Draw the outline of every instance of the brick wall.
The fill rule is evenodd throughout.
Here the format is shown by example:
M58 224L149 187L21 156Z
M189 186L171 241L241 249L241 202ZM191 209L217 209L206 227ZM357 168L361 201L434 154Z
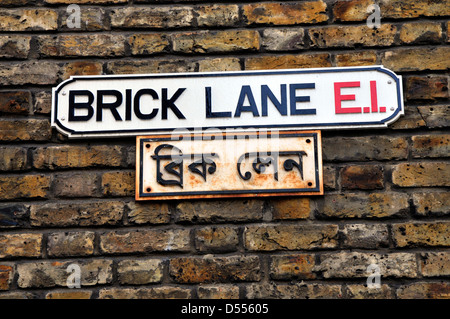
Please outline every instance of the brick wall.
M450 175L449 30L450 2L421 0L323 0L268 2L213 3L208 1L88 0L0 0L0 298L385 298L450 298ZM135 138L70 140L50 128L51 88L72 75L157 73L369 65L380 64L403 76L406 115L387 129L377 130L323 132L325 195L320 197L175 201L140 203L134 202L135 156ZM381 9L381 26L373 30L366 25L367 7L377 2ZM81 289L67 289L68 266L77 264L81 271ZM369 289L366 285L369 264L377 264L381 274L381 287ZM81 28L70 28L67 22L69 4L79 4L81 8Z

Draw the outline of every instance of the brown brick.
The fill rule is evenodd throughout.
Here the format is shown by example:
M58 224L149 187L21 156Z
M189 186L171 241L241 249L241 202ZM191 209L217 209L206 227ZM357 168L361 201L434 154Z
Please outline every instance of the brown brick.
M137 74L160 73L168 73L191 72L195 71L197 64L188 60L184 59L180 59L160 60L150 59L152 60L144 60L122 61L108 62L107 67L108 73L113 74Z
M377 56L375 51L362 51L360 52L356 52L337 54L335 58L336 62L336 66L342 67L351 66L358 66L373 65L377 64Z
M45 3L54 4L117 4L126 3L129 1L127 0L44 0Z
M236 25L239 21L239 7L236 5L229 5L216 4L212 5L202 5L196 8L195 12L197 16L197 22L198 26L203 27L231 26Z
M333 9L333 15L336 21L363 21L367 19L370 13L368 9L371 5L375 4L375 0L349 0L351 1L343 0L339 0L334 3Z
M305 23L315 23L327 21L328 17L326 13L326 4L320 0L318 1L309 1L289 3L275 2L277 3L263 3L247 4L242 6L243 13L243 17L248 24L262 24L285 25L292 25Z
M404 163L393 166L392 179L393 184L400 187L419 187L442 186L450 186L450 163L440 162L433 163L427 162L421 163Z
M395 295L393 289L387 285L381 284L381 288L370 288L366 285L362 285L352 284L346 286L347 296L351 299L394 299Z
M383 1L380 3L381 13L382 18L413 18L421 16L426 16L430 17L437 16L446 16L450 15L450 2L447 0L439 1L417 0L392 0L388 1Z
M315 265L315 256L308 254L296 254L294 255L282 255L272 256L269 267L270 269L270 275L272 279L279 280L306 279L315 279L316 275L312 271Z
M426 44L437 43L441 42L442 36L442 28L440 23L426 22L415 22L411 23L407 23L403 24L400 30L400 39L403 43L412 44Z
M47 250L48 256L55 257L63 257L84 256L88 256L94 254L94 245L95 233L87 231L85 232L64 232L52 233L48 235L47 246Z
M450 214L450 197L448 192L440 192L436 193L435 192L431 193L414 193L412 197L413 198L413 202L416 208L416 214L423 216L428 216L435 215L437 216Z
M231 285L208 285L204 286L199 286L197 290L197 294L199 299L239 299L239 287Z
M18 278L17 283L20 288L64 287L67 287L67 280L71 273L66 271L71 264L79 265L81 278L80 282L81 286L91 286L111 283L112 279L112 261L105 259L90 259L92 260L80 261L66 261L62 262L56 261L45 261L28 263L24 263L17 265Z
M378 135L379 136L357 137L337 137L323 138L323 153L324 161L364 161L383 160L406 159L408 155L408 144L405 138L397 137L382 136Z
M133 196L135 192L135 172L117 171L119 172L108 172L103 174L101 179L102 189L103 195L114 196Z
M56 227L79 226L89 226L112 225L116 225L120 223L122 219L125 207L123 202L105 202L78 203L70 203L72 204L62 203L34 204L30 206L30 221L32 226L39 227Z
M419 113L426 123L427 128L433 128L450 127L450 105L437 105L435 106L419 106L418 109Z
M313 271L321 272L324 278L365 278L372 274L371 270L367 270L368 266L375 263L380 269L380 274L384 277L407 278L417 278L417 273L416 258L414 253L391 253L387 254L371 253L349 252L340 252L338 253L329 253L320 255L320 264L315 267Z
M447 70L450 66L450 47L435 47L433 48L403 48L393 51L387 51L382 56L381 63L387 68L397 72L435 70Z
M0 113L26 114L30 111L31 98L31 93L28 91L2 91L0 94Z
M72 18L73 11L65 9L61 13L59 30L64 31L74 32L79 31L98 31L109 30L110 28L104 8L90 8L80 7L80 25L75 27L69 27L71 22L73 24L73 16ZM75 2L67 2L71 4L75 4ZM95 3L95 0L91 1Z
M208 255L202 258L194 257L188 257L174 258L170 260L169 271L172 278L179 283L200 283L223 282L260 281L260 262L259 257L253 256L240 256L218 257L210 257Z
M172 38L173 45L173 49L175 52L188 53L208 53L229 52L252 51L258 50L260 46L259 39L259 32L252 30L227 30L225 31L203 31L179 33L175 34Z
M311 68L322 67L331 67L330 56L328 53L321 53L319 54L311 54L293 55L271 56L266 56L246 58L245 61L245 70L283 69Z
M9 290L13 279L14 274L14 270L12 266L3 264L0 264L0 291L2 291Z
M305 197L301 198L290 198L276 199L269 201L273 209L272 214L274 220L283 219L305 219L309 218L311 210L310 209L310 199Z
M406 77L404 81L405 89L405 95L407 100L418 100L416 99L425 100L446 99L450 96L448 92L449 88L448 78L445 76L435 76L429 75L427 76L416 76Z
M32 0L0 0L0 6L18 6L30 4L34 1Z
M404 285L397 289L397 294L398 298L403 299L450 299L450 284L446 282L417 282L408 285Z
M175 219L176 222L198 222L202 223L213 222L241 222L262 220L263 214L263 207L264 203L262 200L254 199L250 199L248 200L210 200L206 201L184 202L178 204L176 208L177 212Z
M423 276L427 277L446 276L450 275L450 252L429 252L425 253L420 253L420 269Z
M335 299L342 298L342 289L340 285L332 284L323 284L313 283L309 284L296 282L289 284L277 284L271 283L257 284L253 284L246 287L246 298L251 299Z
M215 58L211 59L211 58L200 60L198 61L199 71L200 72L223 71L240 71L241 67L239 58L226 57L224 58Z
M59 197L93 197L97 195L98 189L98 181L99 179L97 173L83 172L78 172L76 173L70 173L58 174L53 177L52 188L52 192L54 196Z
M84 62L75 62L67 63L63 68L63 73L61 77L63 81L64 80L70 78L70 76L85 75L101 75L103 71L102 70L103 66L102 63L92 62L82 61Z
M333 47L349 47L358 45L362 45L366 47L375 46L389 46L393 44L397 29L393 24L384 24L375 30L367 26L335 26L315 28L309 29L309 36L312 42L312 47L326 48Z
M73 290L63 291L54 291L50 292L45 295L45 299L67 299L71 300L86 299L91 299L92 295L92 291L83 290L75 289L71 289Z
M122 163L122 159L125 155L126 151L125 147L117 145L112 146L108 145L78 146L73 145L67 146L50 146L37 148L33 153L33 163L35 168L40 169L49 169L74 168L101 167L120 167Z
M405 110L405 115L400 117L397 121L390 125L390 128L394 130L402 130L413 129L422 127L426 126L426 124L417 107L406 107Z
M133 202L127 203L128 211L128 222L134 224L164 224L170 222L170 216L171 216L167 202L155 202L154 201L145 203Z
M153 7L128 7L112 9L110 13L111 21L111 26L114 28L147 28L162 29L186 27L192 26L194 19L193 9L191 7L183 6L155 6Z
M442 135L432 135L412 136L412 156L416 158L435 157L450 157L450 134Z
M343 247L348 248L365 248L374 249L382 247L389 247L389 233L387 225L383 224L345 224L342 229L340 233Z
M51 129L49 120L45 119L29 119L25 120L0 120L0 141L45 141L51 139Z
M177 287L167 286L162 287L148 288L149 287L141 288L104 288L99 291L99 299L188 299L192 298L192 294L190 289Z
M43 235L34 233L21 233L17 234L6 234L0 235L0 258L28 257L40 257L42 253L42 243Z
M0 63L0 85L11 86L31 84L44 85L53 85L57 83L58 79L59 65L53 62L48 62L40 61L38 62L6 63Z
M149 34L134 34L127 39L131 49L131 53L134 55L149 55L164 52L168 50L170 44L168 38L164 35L156 33Z
M11 199L30 198L47 198L48 192L50 185L50 177L43 175L28 175L24 176L6 176L0 177L0 198L3 200Z
M236 251L239 243L238 231L236 228L228 227L207 227L195 230L194 235L194 240L196 249L201 252L225 252Z
M27 169L29 166L29 162L27 156L27 149L18 147L0 147L0 171L14 171Z
M287 51L303 49L305 45L304 37L305 33L303 28L267 28L269 29L264 29L261 40L262 42L261 47L268 51Z
M378 193L364 194L348 193L346 194L332 194L326 195L322 201L318 201L317 206L318 206L317 211L318 216L327 218L374 218L397 217L401 216L409 211L409 205L408 201L409 197L405 194L401 193Z
M304 224L302 225L284 225L250 226L246 227L244 234L244 244L246 249L253 251L295 250L306 249L329 248L336 248L338 243L337 241L338 229L336 225L310 225Z
M383 167L376 165L349 165L341 169L340 173L341 179L341 187L344 189L362 189L366 190L371 189L384 189L384 184Z
M40 91L40 92L35 93L33 110L35 114L49 114L51 113L52 93L47 91Z
M161 282L163 277L163 264L161 260L157 259L148 259L140 260L132 259L122 260L123 261L118 262L117 270L118 276L118 281L123 285L138 285Z
M47 8L45 9L0 9L0 31L36 31L43 30L41 31L56 30L57 26L58 15L57 11Z
M392 225L393 237L396 247L408 247L425 246L423 247L448 246L450 243L450 238L448 235L450 231L450 222L431 222L429 223L405 223Z
M181 229L172 229L168 230L134 230L126 232L113 231L105 232L100 235L100 248L103 253L111 254L130 253L144 252L165 251L189 251L190 239L189 230Z
M0 299L34 299L38 298L37 294L35 293L19 291L15 291L15 292L4 293L0 293Z
M92 56L106 57L113 56L122 56L125 52L125 43L126 39L123 35L111 34L85 34L81 35L40 36L38 40L41 54L46 57L60 57L81 56L85 57Z
M31 36L0 36L0 58L26 59L28 56L30 50L30 46Z

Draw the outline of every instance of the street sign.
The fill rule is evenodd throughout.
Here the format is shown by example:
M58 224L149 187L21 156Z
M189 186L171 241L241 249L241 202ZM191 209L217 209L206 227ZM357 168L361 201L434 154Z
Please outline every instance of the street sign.
M277 195L323 195L321 132L320 131L285 131L266 134L260 132L228 134L223 133L185 135L176 140L172 136L137 136L136 185L136 200L150 200L173 199L231 197L261 197Z
M382 128L395 121L404 113L401 77L381 66L359 67L223 72L129 75L73 76L53 89L52 116L52 125L62 133L74 138L93 137L109 137L166 134L176 130L219 132L228 129L238 131L266 128L281 130L304 129L337 129Z

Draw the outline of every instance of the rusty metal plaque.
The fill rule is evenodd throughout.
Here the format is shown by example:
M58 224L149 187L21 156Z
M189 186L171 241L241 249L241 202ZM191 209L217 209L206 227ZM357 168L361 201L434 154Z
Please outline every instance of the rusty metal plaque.
M137 136L137 147L136 200L186 199L192 198L283 196L292 195L323 195L321 131L296 131L276 132L262 132L197 134L178 136Z

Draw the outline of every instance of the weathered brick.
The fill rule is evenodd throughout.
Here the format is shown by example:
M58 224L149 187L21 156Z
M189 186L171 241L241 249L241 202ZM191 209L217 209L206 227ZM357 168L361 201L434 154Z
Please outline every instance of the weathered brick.
M239 21L239 7L236 5L229 5L216 4L212 5L201 5L195 9L196 18L198 26L203 27L231 26L236 25Z
M30 46L31 36L0 36L0 58L6 58L25 59L27 58L30 50Z
M328 17L326 13L326 4L321 0L317 1L308 1L288 3L277 2L275 3L261 3L247 4L242 6L243 13L243 17L248 24L261 24L284 25L307 24L327 21Z
M272 279L281 280L304 279L315 279L316 275L312 271L315 265L315 256L308 254L296 254L294 255L282 255L272 256L269 267L270 271L270 275Z
M135 172L120 171L116 172L108 172L103 174L101 178L102 189L103 195L112 196L133 196L135 192Z
M30 111L31 98L31 93L28 91L2 91L0 94L0 113L26 114Z
M430 158L439 157L450 157L450 134L443 134L441 135L430 135L412 136L412 148L411 152L413 157L417 158L421 158L432 157Z
M437 16L446 16L450 15L450 2L447 0L438 1L418 0L392 0L388 1L381 1L380 5L381 13L382 18L415 18L421 16L426 16L430 17Z
M167 286L162 287L148 288L149 287L141 288L104 288L99 291L99 299L188 299L192 298L192 294L190 289L177 287Z
M244 237L244 245L247 250L256 251L292 250L326 248L336 248L338 244L338 229L336 225L315 225L304 224L300 225L277 225L255 226L249 226L245 228Z
M164 52L168 50L170 44L167 36L161 34L155 33L149 34L134 34L127 39L131 49L131 53L134 55L149 55Z
M45 119L28 119L24 120L0 120L0 141L45 141L51 139L51 129L49 120Z
M202 285L204 286L199 286L197 290L197 294L199 299L239 299L239 287L231 285Z
M170 260L169 271L172 278L179 283L200 283L223 282L260 281L260 262L259 257L253 256L242 256L214 257L206 256L202 258L194 257L186 257L174 258Z
M0 6L18 6L30 4L35 0L0 0Z
M348 248L369 248L374 249L389 246L389 233L387 225L383 224L345 224L340 232L343 247Z
M251 299L335 299L342 298L342 289L340 285L330 284L323 284L313 283L311 284L301 283L281 284L267 283L262 284L253 284L246 287L246 298Z
M367 26L334 26L315 28L309 29L309 36L312 42L312 47L326 48L333 47L350 47L358 45L362 45L366 47L377 46L389 46L393 44L397 30L396 26L389 24L384 24L374 30Z
M77 31L98 31L109 30L110 28L104 8L89 8L81 7L79 25L74 25L77 21L73 19L73 11L69 10L63 10L60 14L60 23L59 30L64 31L76 32ZM75 0L74 2L67 1L71 4L75 4Z
M434 106L419 106L418 109L419 113L426 123L427 128L433 128L450 127L450 105L443 105L441 106L438 105Z
M203 31L179 33L175 34L172 38L173 45L173 49L175 52L188 53L206 53L229 52L252 51L258 50L260 46L259 33L253 30L228 30L224 31Z
M336 66L342 67L351 66L356 66L373 65L377 64L377 54L373 51L362 51L360 52L356 52L336 54L335 58L336 62Z
M81 56L85 57L94 56L104 57L115 56L122 56L125 52L125 43L126 39L123 35L113 34L86 34L81 35L75 35L39 36L38 40L41 54L46 57L76 57Z
M92 291L76 289L71 289L73 290L63 291L54 291L50 292L45 295L45 299L67 299L72 300L77 299L75 300L82 299L91 299L92 295Z
M30 221L32 226L39 227L56 227L79 226L89 226L112 225L116 225L120 223L122 219L125 207L123 202L105 202L78 203L62 203L34 204L30 206Z
M403 43L412 44L426 44L437 43L441 42L442 38L442 28L440 23L426 22L415 22L411 23L407 23L403 24L400 30L400 39Z
M185 229L171 229L169 230L143 230L121 231L113 231L105 232L100 235L100 248L102 253L115 254L161 251L189 251L190 247L190 241L189 230Z
M382 136L378 135L379 136L357 137L330 137L323 138L323 155L324 161L365 161L382 160L407 159L408 153L408 144L405 138L399 137Z
M127 0L44 0L45 3L52 4L117 4L126 3L129 1Z
M374 253L346 252L340 252L336 253L329 253L320 255L320 264L314 267L314 271L319 272L326 278L365 278L373 273L367 269L369 265L376 264L380 269L380 273L383 278L389 277L400 278L417 278L417 267L415 254L411 253L390 253L386 254Z
M95 233L93 232L88 231L84 232L67 232L49 233L47 241L47 250L48 256L55 257L88 256L94 254L94 245Z
M28 62L16 63L0 63L0 85L11 86L31 84L44 85L53 85L57 83L58 79L58 73L60 68L58 64L53 62L46 62L42 61L36 62Z
M194 235L194 241L196 249L201 252L225 252L236 251L239 243L238 231L236 228L228 227L207 227L195 230Z
M431 193L414 193L412 197L413 198L413 202L416 208L416 214L423 216L430 216L435 215L437 216L450 214L450 197L448 192L440 192L436 193L435 192Z
M51 113L52 93L48 91L40 91L35 94L34 99L34 103L33 110L35 114L49 114Z
M42 254L42 243L43 235L34 233L20 233L16 234L6 234L0 235L0 258L28 257L40 257Z
M365 194L347 193L345 194L334 194L326 195L322 200L318 200L316 213L319 217L328 218L375 218L400 217L409 211L408 195L401 193L377 193Z
M187 6L155 6L153 7L128 7L113 9L110 11L111 25L114 28L145 28L164 29L173 28L188 27L192 25L194 20L194 13L192 8Z
M125 155L126 151L125 147L117 145L98 145L88 146L65 145L61 146L50 146L37 148L33 153L33 164L36 169L49 169L76 168L99 167L120 167L122 164L122 159Z
M32 198L47 198L50 185L50 177L43 175L27 175L25 176L6 176L0 177L0 198L3 200L13 199Z
M85 61L81 62L74 62L68 63L63 67L61 79L64 80L70 78L71 76L84 75L101 75L103 71L102 70L103 66L102 63L94 62L90 62Z
M99 178L96 173L86 172L78 172L76 173L70 173L58 174L54 175L52 185L52 192L54 196L59 197L92 197L97 195L98 189L98 184Z
M16 291L14 292L4 293L0 293L0 299L37 299L38 297L36 293L26 292L20 291Z
M450 236L447 235L450 233L450 222L431 222L427 223L423 223L404 223L392 225L393 237L396 247L425 247L448 246L450 243Z
M420 253L420 269L423 276L427 277L446 276L450 275L450 252L429 252L425 253Z
M67 280L71 273L72 272L67 272L69 265L74 264L80 266L80 282L81 286L91 286L111 283L112 279L112 261L105 259L94 259L96 260L75 261L55 261L53 262L47 261L17 264L17 268L18 278L17 283L20 288L32 288L55 287L67 287Z
M283 219L305 219L309 218L311 210L310 207L310 199L305 197L301 198L291 198L275 199L270 201L272 208L272 215L274 220Z
M29 162L27 156L27 149L19 147L0 147L0 171L15 171L27 169L29 166Z
M138 259L140 260L133 259L129 259L120 261L117 266L118 280L122 285L138 285L152 283L157 283L162 281L163 275L163 264L161 260L155 259Z
M19 228L17 227L23 228L27 226L29 221L29 211L28 207L19 203L20 204L7 204L0 206L0 228Z
M4 264L0 264L0 291L2 291L9 290L13 279L14 274L14 270L12 266Z
M269 28L263 30L261 42L261 47L268 51L287 51L303 49L305 46L305 42L304 37L305 33L303 28L291 28L287 29L277 28Z
M371 189L384 189L384 184L383 167L376 165L349 165L341 169L340 173L341 179L341 187L344 189L362 189L366 190Z
M47 8L45 9L0 9L0 31L41 31L56 30L57 26L58 14L56 10Z
M237 222L255 221L262 220L263 214L263 207L264 203L262 200L254 199L247 200L210 200L206 201L184 202L179 203L176 207L176 211L175 222L191 222L195 223L216 222L226 222L230 221Z
M145 203L131 202L127 203L128 211L128 222L134 224L162 224L169 223L171 214L170 215L169 207L167 202L153 202L153 200L150 204L149 202Z
M444 76L439 76L430 75L426 76L414 76L406 77L404 81L405 89L405 95L407 100L428 100L445 99L449 97L449 93L448 92L449 88L448 77Z
M160 73L170 73L191 72L195 71L197 64L191 61L185 59L181 59L159 60L152 59L150 60L144 60L122 61L108 62L107 67L108 73L113 74L137 74Z
M393 51L388 51L383 54L381 60L382 64L387 68L397 72L399 72L433 70L447 70L450 66L450 47L435 47L431 48L403 48Z
M401 116L396 122L392 123L389 127L394 130L402 130L413 129L422 127L426 126L426 124L417 107L406 107L404 116Z
M328 53L319 53L317 54L286 55L278 56L266 56L246 58L245 61L245 70L283 69L311 68L322 67L331 67L330 56Z
M433 163L427 162L421 163L405 163L394 165L392 173L392 181L394 185L401 187L420 187L443 186L450 186L450 163L442 162L437 162Z
M334 3L333 9L333 16L336 21L362 21L366 20L371 12L367 9L372 5L375 4L375 0L349 0L351 1L343 0L339 0Z
M407 285L403 285L399 287L396 292L399 299L450 299L450 284L446 282L418 282Z
M380 288L370 288L365 285L361 285L354 284L350 285L347 285L345 288L348 298L353 299L394 299L395 295L393 289L387 285L382 284Z
M211 58L200 60L198 62L199 72L225 71L240 71L241 67L239 58L227 57L223 58Z

